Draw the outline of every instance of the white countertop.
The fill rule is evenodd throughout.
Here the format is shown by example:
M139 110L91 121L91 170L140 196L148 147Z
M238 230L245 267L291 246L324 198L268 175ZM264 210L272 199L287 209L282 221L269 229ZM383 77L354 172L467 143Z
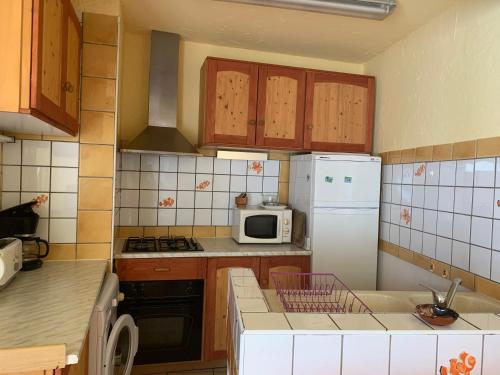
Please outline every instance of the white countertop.
M11 283L0 291L0 349L25 348L29 347L66 344L66 364L77 364L88 329L91 316L107 267L107 261L101 260L87 261L46 261L40 269L27 272L19 272Z
M292 244L239 244L234 239L227 237L221 237L219 238L196 238L205 251L177 252L160 252L138 253L122 253L126 239L115 239L114 254L114 258L162 258L185 257L217 257L240 256L276 256L311 255L312 252L298 247Z

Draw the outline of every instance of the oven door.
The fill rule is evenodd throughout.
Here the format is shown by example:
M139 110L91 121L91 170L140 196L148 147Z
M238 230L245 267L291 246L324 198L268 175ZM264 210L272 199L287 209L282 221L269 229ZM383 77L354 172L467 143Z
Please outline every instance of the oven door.
M134 362L134 357L137 351L138 345L138 330L131 315L125 314L118 318L111 331L107 342L104 362L103 375L129 375L132 369Z
M280 213L260 213L258 214L248 214L242 216L242 224L240 228L243 235L244 242L251 243L282 243L281 226L281 217Z
M135 364L145 364L201 360L202 328L202 315L203 311L202 298L191 298L172 298L156 301L141 301L139 307L136 303L129 305L124 312L132 315L139 329L139 343L138 350L135 360Z

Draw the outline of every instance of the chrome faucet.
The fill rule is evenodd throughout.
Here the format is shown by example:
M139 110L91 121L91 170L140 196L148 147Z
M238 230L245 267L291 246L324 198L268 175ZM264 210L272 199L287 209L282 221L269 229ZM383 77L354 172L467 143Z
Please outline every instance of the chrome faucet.
M450 308L455 296L457 290L463 281L459 278L455 278L452 283L446 295L443 293L431 287L425 286L427 285L419 284L419 285L431 291L432 293L434 303L440 307L445 308Z

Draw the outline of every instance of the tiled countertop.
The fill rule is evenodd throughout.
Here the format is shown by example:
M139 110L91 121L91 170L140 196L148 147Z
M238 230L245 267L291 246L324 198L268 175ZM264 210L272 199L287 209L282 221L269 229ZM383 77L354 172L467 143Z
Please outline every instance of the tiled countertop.
M46 261L40 269L27 272L19 272L11 283L0 291L0 350L6 349L65 344L66 348L66 364L73 364L78 362L96 300L98 296L107 266L107 261L94 260L96 261Z
M239 256L276 256L311 255L312 252L298 247L292 244L239 244L231 238L197 238L198 241L205 251L193 252L165 252L143 253L121 253L126 240L124 239L115 239L114 258L161 258L184 257L216 257Z

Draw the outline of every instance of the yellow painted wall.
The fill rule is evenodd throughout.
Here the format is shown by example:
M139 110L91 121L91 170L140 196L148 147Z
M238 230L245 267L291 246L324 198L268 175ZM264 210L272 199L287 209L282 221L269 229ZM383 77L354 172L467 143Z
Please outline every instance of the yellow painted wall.
M197 141L199 116L199 93L200 69L206 57L211 56L285 65L354 73L363 73L364 65L266 52L184 41L182 41L180 55L179 90L179 129L194 145ZM147 108L149 61L149 33L140 33L125 31L123 35L123 50L121 86L120 133L121 140L130 141L143 129L147 122Z
M377 93L375 139L375 151L380 152L420 146L453 142L500 135L500 0L458 0L451 8L365 64L365 73L377 76Z

